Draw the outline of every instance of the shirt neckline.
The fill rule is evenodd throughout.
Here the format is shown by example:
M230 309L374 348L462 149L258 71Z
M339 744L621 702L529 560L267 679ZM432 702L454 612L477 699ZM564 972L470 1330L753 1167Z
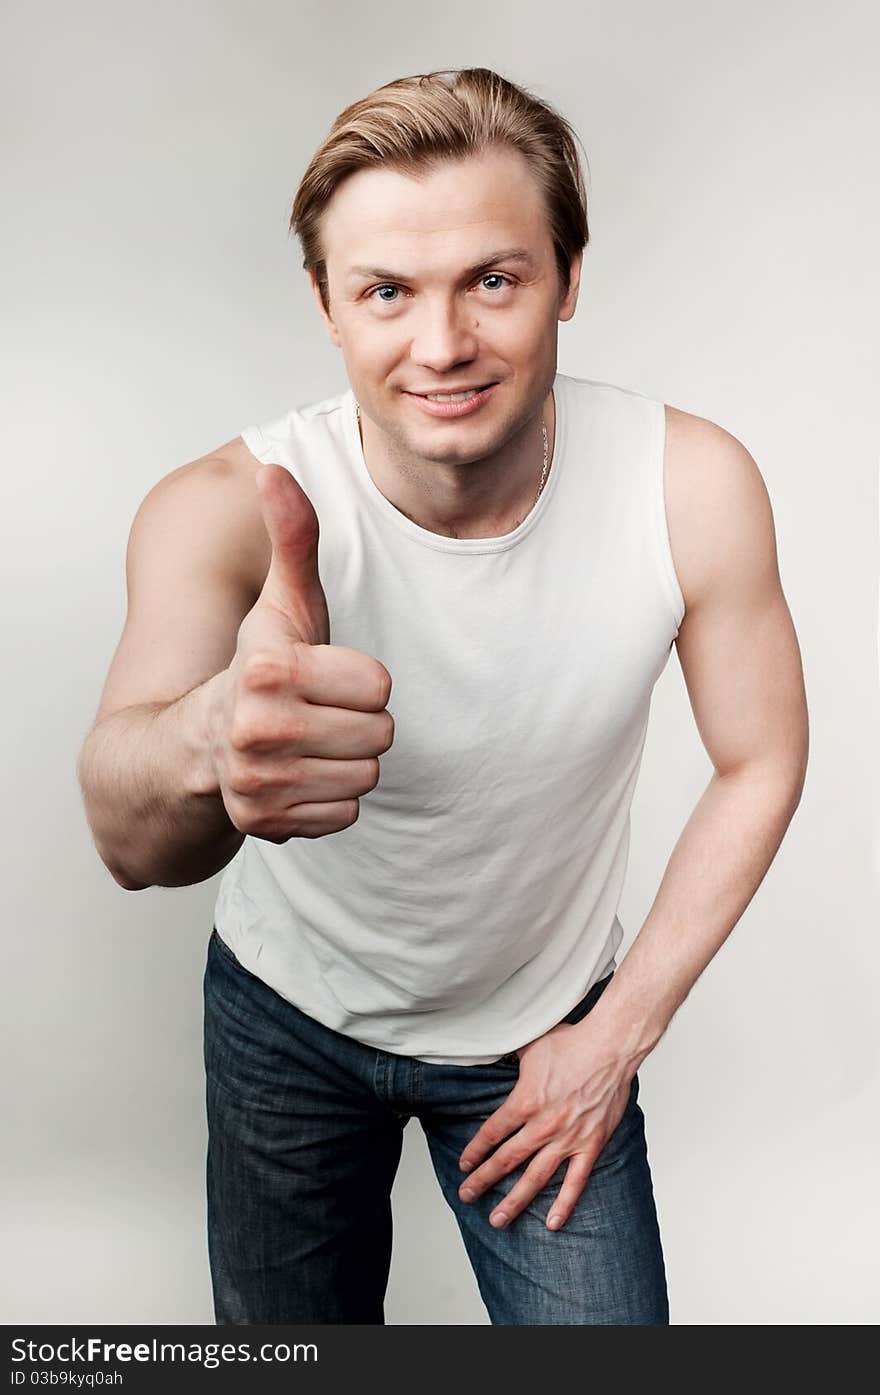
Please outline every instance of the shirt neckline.
M552 461L545 485L537 501L515 530L495 537L457 539L434 533L415 523L392 504L374 482L366 464L357 423L357 405L352 387L345 391L342 402L345 433L360 484L371 504L390 522L414 541L433 550L461 554L476 554L502 552L516 546L536 527L551 501L564 463L566 450L567 404L564 387L564 376L557 371L553 384L555 416L555 436Z

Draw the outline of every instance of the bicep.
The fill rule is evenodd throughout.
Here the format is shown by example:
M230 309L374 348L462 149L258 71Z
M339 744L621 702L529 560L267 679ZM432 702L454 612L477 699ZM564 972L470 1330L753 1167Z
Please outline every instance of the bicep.
M256 600L250 569L254 529L260 526L258 495L248 498L227 463L209 458L184 466L159 481L144 499L132 523L126 554L127 616L102 692L96 722L125 707L150 702L172 702L228 665L234 655L239 626Z
M755 761L788 776L806 767L808 723L800 648L780 579L772 505L758 466L744 445L715 424L696 419L683 455L678 480L670 487L670 533L675 532L676 560L687 609L675 643L699 735L717 773L721 774Z

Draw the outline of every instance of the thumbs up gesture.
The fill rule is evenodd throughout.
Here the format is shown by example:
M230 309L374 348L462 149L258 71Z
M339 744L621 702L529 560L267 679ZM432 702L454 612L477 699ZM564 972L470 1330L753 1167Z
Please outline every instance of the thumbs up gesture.
M380 756L392 746L395 721L387 709L392 679L380 661L355 649L331 645L328 607L318 572L319 523L312 503L289 471L272 463L259 468L256 479L264 522L272 545L271 561L261 594L239 628L235 655L216 691L209 735L213 765L228 817L239 831L280 844L293 837L319 837L348 828L359 818L359 798L377 786Z

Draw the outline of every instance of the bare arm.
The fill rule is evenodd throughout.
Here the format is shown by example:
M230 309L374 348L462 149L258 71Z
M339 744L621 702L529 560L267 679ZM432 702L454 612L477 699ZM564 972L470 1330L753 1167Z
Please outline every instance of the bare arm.
M632 1059L633 1070L652 1049L696 981L731 932L766 875L801 798L808 760L809 722L799 645L779 577L773 514L764 481L751 455L736 438L711 422L667 409L667 461L674 450L675 471L666 470L669 524L686 610L676 646L698 730L715 771L679 838L646 921L589 1021L594 1033L604 1025Z
M99 854L116 881L126 889L194 884L216 874L235 854L245 836L230 821L210 765L208 721L210 700L234 654L238 628L259 595L259 574L268 546L256 489L248 470L249 451L236 440L212 455L179 468L158 482L142 502L132 525L126 560L129 614L107 678L95 723L81 749L77 770L88 820Z

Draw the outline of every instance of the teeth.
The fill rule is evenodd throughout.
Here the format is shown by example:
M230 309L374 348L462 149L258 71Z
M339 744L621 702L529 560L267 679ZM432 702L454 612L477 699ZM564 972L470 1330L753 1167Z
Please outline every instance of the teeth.
M479 389L458 393L445 394L441 393L426 394L425 396L430 400L442 402L456 402L468 400L479 393Z

